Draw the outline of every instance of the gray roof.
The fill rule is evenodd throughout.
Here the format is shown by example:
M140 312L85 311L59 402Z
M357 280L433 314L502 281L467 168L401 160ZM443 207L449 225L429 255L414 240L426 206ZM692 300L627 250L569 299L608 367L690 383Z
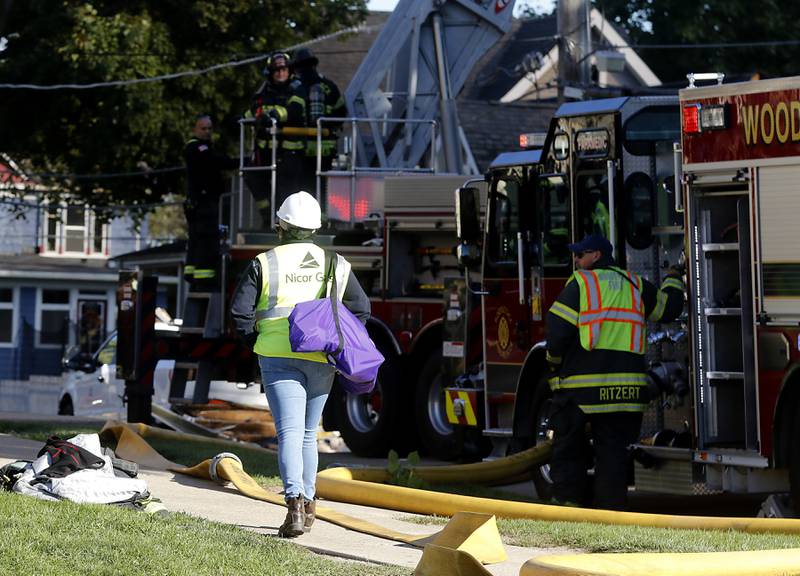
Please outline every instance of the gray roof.
M534 57L543 57L556 45L557 26L556 15L542 17L513 20L511 28L477 64L470 75L460 97L482 100L498 100L503 96L525 75L524 62L527 55Z
M104 282L115 281L117 276L117 270L108 267L108 261L101 259L89 259L49 257L33 254L0 254L0 278L33 278L45 280L99 281Z
M314 40L307 45L319 59L318 72L335 82L343 95L347 86L378 35L382 27L390 16L391 12L369 12L361 30L333 38Z
M469 142L478 167L481 171L485 171L500 152L511 152L520 150L519 143L519 135L523 133L546 132L557 105L553 103L523 103L501 104L496 102L460 99L457 104L459 119Z

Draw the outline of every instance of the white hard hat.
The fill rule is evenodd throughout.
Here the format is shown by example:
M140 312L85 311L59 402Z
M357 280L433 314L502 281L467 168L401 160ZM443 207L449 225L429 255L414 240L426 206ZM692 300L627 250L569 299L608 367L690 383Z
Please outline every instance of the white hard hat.
M281 205L276 214L279 219L292 226L305 229L314 230L321 228L321 209L319 204L315 198L306 191L299 191L287 197Z

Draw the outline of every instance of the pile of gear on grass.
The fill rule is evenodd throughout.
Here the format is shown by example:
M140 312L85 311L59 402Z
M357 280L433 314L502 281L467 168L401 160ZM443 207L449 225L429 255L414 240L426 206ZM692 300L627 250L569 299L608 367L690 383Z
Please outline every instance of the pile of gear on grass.
M78 503L110 504L139 511L164 515L168 513L159 500L152 497L144 480L138 478L138 465L133 462L117 458L110 448L102 447L98 434L79 434L67 440L54 436L49 437L38 453L36 460L19 460L0 467L0 488L9 491L49 501L69 500Z

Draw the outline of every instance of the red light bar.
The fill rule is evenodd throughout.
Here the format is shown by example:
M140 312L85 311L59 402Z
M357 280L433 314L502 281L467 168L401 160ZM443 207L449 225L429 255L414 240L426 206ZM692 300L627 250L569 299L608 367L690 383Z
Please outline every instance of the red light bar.
M682 111L683 119L683 130L685 134L693 134L701 132L700 119L700 112L701 106L698 104L693 104L684 107Z

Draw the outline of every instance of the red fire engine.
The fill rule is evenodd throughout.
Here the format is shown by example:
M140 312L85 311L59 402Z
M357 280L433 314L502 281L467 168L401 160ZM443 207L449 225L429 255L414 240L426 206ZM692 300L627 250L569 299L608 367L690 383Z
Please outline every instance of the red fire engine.
M339 149L329 168L318 158L316 192L328 220L316 239L347 258L373 305L367 330L387 359L372 395L349 396L335 385L323 419L326 428L339 430L352 451L365 455L385 456L391 447L403 452L416 447L444 456L455 456L456 433L445 417L442 375L442 300L459 286L446 278L462 276L453 252L455 227L453 191L478 169L455 112L455 98L474 65L510 27L514 1L501 3L461 0L433 3L423 0L400 0L344 93L350 118L318 119L317 154L325 129L337 130ZM120 346L126 349L119 373L128 380L131 419L149 419L150 370L158 357L176 360L171 397L176 405L183 399L185 380L195 377L194 402L203 402L209 379L253 379L251 356L234 338L227 320L227 300L239 274L253 256L274 246L278 236L264 229L249 191L263 185L271 194L272 223L281 175L276 132L272 130L272 158L256 166L249 161L254 143L252 123L243 122L240 137L240 175L220 207L228 233L220 291L179 293L175 298L176 311L183 305L183 326L173 334L152 334L155 294L142 294L155 288L138 275L123 275L119 292ZM160 274L143 254L138 266ZM308 137L309 149L315 139L302 129L293 136ZM460 348L454 344L446 351L451 355ZM170 280L181 286L172 270ZM125 262L138 264L133 256Z
M800 77L686 89L679 93L680 115L674 99L620 99L568 104L557 111L540 158L520 153L498 160L490 171L486 223L483 234L469 234L468 210L461 210L462 262L482 271L482 284L473 293L481 297L484 339L482 386L465 381L448 391L448 411L453 421L466 426L465 413L485 414L485 433L523 447L548 437L547 408L549 392L543 378L545 341L542 317L572 270L563 245L593 231L606 233L615 244L617 261L657 282L660 268L687 259L687 317L672 326L650 328L648 340L649 377L659 397L646 415L641 443L634 447L637 490L689 494L716 492L791 492L795 503L800 502L800 444L791 440L800 437L800 380L797 375L800 358L800 265L794 252L800 244L800 229L793 220L800 203L795 187L800 174ZM548 494L547 466L534 476L541 495ZM471 206L475 194L460 190L460 205ZM480 260L475 257L480 238L484 246Z
M665 455L672 469L684 469L688 481L690 462L694 481L700 480L713 489L740 491L781 491L790 486L796 510L800 505L800 422L800 382L796 374L800 359L800 261L795 253L800 242L800 229L794 219L800 204L797 183L800 172L800 78L787 78L681 90L683 187L685 198L686 241L690 267L689 305L691 330L692 448Z
M487 176L489 188L484 231L477 225L476 191L464 187L459 191L460 261L473 273L480 273L481 281L469 291L468 304L473 303L483 318L482 361L472 378L463 378L447 392L447 411L453 423L481 428L492 439L496 456L537 443L548 437L547 417L550 392L546 379L544 315L572 272L572 259L566 245L592 232L606 235L614 243L617 262L657 283L662 269L679 260L684 239L681 215L676 212L673 178L673 144L679 137L678 100L674 97L629 97L563 104L554 116L542 150L505 153L496 159ZM679 387L685 369L681 359L687 357L685 331L677 324L650 332L649 354L655 382ZM665 427L665 412L659 404L646 416L645 432L651 434ZM534 475L540 496L546 496L550 488L546 465Z

